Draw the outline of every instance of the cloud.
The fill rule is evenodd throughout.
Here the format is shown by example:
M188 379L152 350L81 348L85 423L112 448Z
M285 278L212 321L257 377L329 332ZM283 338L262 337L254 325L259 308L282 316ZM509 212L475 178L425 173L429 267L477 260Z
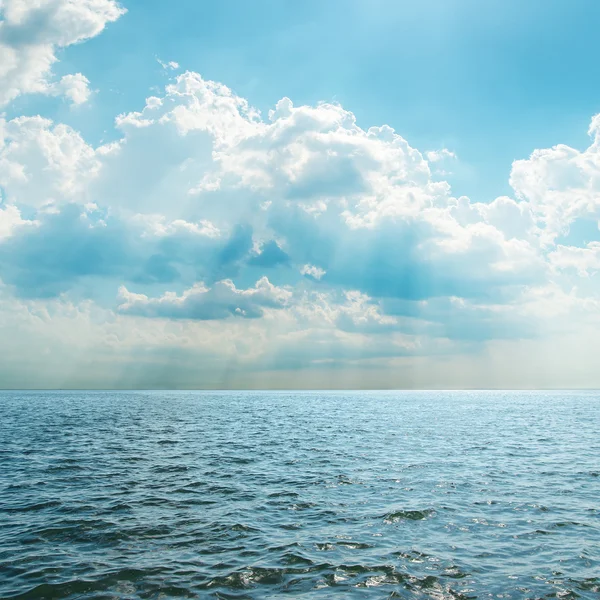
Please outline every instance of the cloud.
M104 285L117 285L124 281L146 284L167 284L185 277L180 271L187 272L188 279L218 272L227 274L229 265L223 262L222 255L232 238L222 238L209 223L171 222L155 218L125 218L113 215L93 204L83 206L73 203L56 210L40 213L36 220L24 220L16 207L9 206L0 211L0 278L13 287L20 297L53 297L77 287L84 280L91 286L88 293L102 289Z
M22 94L35 93L52 95L63 94L76 104L86 101L89 96L88 80L82 74L66 75L58 83L53 81L52 67L57 60L56 51L97 36L108 23L115 21L126 12L115 0L39 0L27 2L20 0L4 0L0 5L0 107L7 104Z
M308 264L304 264L300 270L301 275L306 275L315 279L320 280L326 273L326 271L318 267Z
M248 103L225 86L186 71L165 88L165 95L149 97L143 110L118 116L116 123L123 133L122 140L93 149L74 130L39 117L15 119L4 124L4 142L0 154L0 180L9 203L41 208L75 202L85 205L94 202L110 211L113 225L122 219L118 242L133 238L134 224L145 224L149 236L169 238L130 254L142 244L129 242L122 260L114 256L102 269L86 268L86 275L106 273L130 281L177 281L189 285L193 282L183 278L181 266L192 267L208 284L229 277L247 278L248 269L289 268L286 283L294 284L294 271L309 276L317 285L361 292L375 299L396 298L417 301L433 297L455 296L490 301L543 278L546 265L529 202L500 197L490 204L471 203L468 198L453 198L449 185L432 179L427 160L388 126L360 129L352 113L335 104L295 107L287 97L279 101L266 122ZM184 231L185 227L202 228L203 250L190 240L200 231ZM136 262L144 274L133 275ZM84 235L100 235L88 229Z
M433 180L426 159L388 126L359 129L353 114L334 104L295 107L288 98L281 100L265 122L249 104L223 85L202 79L198 74L186 72L166 88L164 97L149 99L142 111L120 116L117 122L125 137L108 157L101 188L103 193L139 211L145 205L154 208L161 205L174 213L209 219L219 227L235 225L260 239L277 236L279 247L293 265L314 264L326 272L321 282L360 289L371 296L424 297L449 294L481 295L503 286L520 284L544 271L536 237L528 231L535 226L529 209L511 199L498 199L490 206L453 198L448 183ZM119 174L120 189L115 189L110 161L136 165L141 151L152 166L142 183L135 170ZM255 241L247 237L236 241L242 256ZM163 152L155 157L153 148L168 148ZM162 200L167 193L169 198L168 208Z
M510 179L510 183L518 198L527 201L532 211L544 226L544 238L548 243L567 230L576 219L593 217L597 220L600 216L600 115L596 115L592 120L588 132L592 140L591 145L583 152L565 145L557 145L551 148L535 150L528 159L518 160L513 163Z
M19 117L7 122L0 118L0 185L4 190L4 198L6 203L39 207L76 201L82 203L91 202L93 193L89 186L91 180L98 176L101 166L97 152L83 140L80 134L67 125L54 123L50 120L39 116L32 117Z
M106 338L130 360L148 347L142 372L152 374L152 365L168 365L184 378L192 377L194 356L249 373L255 370L397 368L399 360L474 355L495 344L567 336L567 329L584 332L596 319L599 297L593 276L600 264L597 240L575 240L577 219L598 220L598 117L591 122L592 144L583 152L563 146L535 151L528 159L514 162L510 176L516 197L500 196L484 204L455 194L448 183L437 179L430 166L454 157L446 150L423 154L389 126L360 128L352 112L335 103L296 107L288 97L280 100L266 118L226 86L187 71L175 77L161 93L148 97L141 108L116 117L119 140L95 147L70 127L39 116L0 121L0 278L19 311L54 306L65 324L68 304L76 306L74 323L102 314L103 326L89 325L90 344ZM84 100L88 84L74 75L62 92Z
M16 287L20 294L29 297L50 297L69 290L83 277L116 275L124 270L136 268L135 254L128 245L127 236L118 222L95 219L93 213L82 212L76 205L71 205L61 212L40 215L37 227L20 227L18 234L13 234L0 245L0 273L3 281Z
M157 61L161 66L163 69L168 70L178 70L180 67L179 63L175 61L171 61L165 62L159 59L157 59Z
M549 254L549 259L554 268L567 270L572 269L576 271L579 276L585 277L600 270L600 241L588 243L584 248L571 246L557 245L556 249Z
M120 312L142 316L181 319L218 320L234 316L249 319L262 317L265 308L283 308L291 297L291 292L271 284L267 278L263 276L252 289L238 290L231 280L226 280L215 283L211 289L200 283L185 291L181 296L168 292L159 298L149 298L145 295L131 293L124 286L119 293L122 302L119 307Z
M427 160L432 163L439 162L450 159L456 159L457 157L455 153L443 147L441 150L428 151L426 154Z
M8 206L4 208L0 208L0 243L4 240L10 237L22 227L25 226L37 226L37 221L23 219L19 210L14 206Z
M70 100L73 105L79 105L88 101L91 95L91 91L89 88L89 80L80 73L72 75L66 75L62 77L58 83L53 84L50 88L52 95L64 96Z

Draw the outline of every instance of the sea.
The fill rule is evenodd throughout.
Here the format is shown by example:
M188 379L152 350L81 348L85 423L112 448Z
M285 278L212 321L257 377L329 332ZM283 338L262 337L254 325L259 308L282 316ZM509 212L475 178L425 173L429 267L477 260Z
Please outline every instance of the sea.
M488 599L600 598L600 393L591 391L514 392L486 391L217 392L121 391L0 392L0 599L148 599L181 598L258 599L274 598L325 599L381 598Z

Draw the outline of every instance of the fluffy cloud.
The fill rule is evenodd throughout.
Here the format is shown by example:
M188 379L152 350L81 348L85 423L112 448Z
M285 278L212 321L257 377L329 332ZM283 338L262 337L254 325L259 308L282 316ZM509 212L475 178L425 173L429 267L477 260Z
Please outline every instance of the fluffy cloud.
M352 113L335 104L295 107L288 98L280 101L266 122L241 98L221 84L204 80L197 74L189 72L179 76L162 97L150 97L142 111L122 115L116 120L125 137L98 159L104 165L95 184L95 198L110 197L118 207L138 211L164 210L176 218L207 219L221 229L240 225L255 236L248 244L269 244L261 254L263 265L274 264L318 265L322 283L352 287L376 297L395 296L413 298L453 294L481 295L500 287L522 283L544 270L530 210L522 203L500 198L489 206L452 197L448 183L433 181L427 160L389 127L359 128Z
M0 119L0 185L4 190L6 203L39 207L75 201L82 203L89 202L91 197L89 182L98 175L101 165L97 152L84 141L78 132L63 124L54 124L49 120L39 116L16 118L8 122Z
M40 212L36 219L23 219L18 209L11 205L0 211L0 276L4 282L13 286L18 295L26 297L53 297L77 287L84 279L87 283L89 295L96 289L119 284L126 281L142 285L163 284L184 281L193 281L200 277L213 281L237 272L240 260L248 258L251 246L251 238L245 230L235 229L227 235L220 232L209 222L166 221L162 218L153 216L126 218L101 209L93 203L82 205L71 203L59 209Z
M427 160L431 163L440 162L449 159L455 159L457 158L455 153L445 148L434 151L430 151L426 153Z
M83 102L89 97L88 80L81 74L68 75L54 83L51 68L57 60L56 54L57 50L96 36L102 31L107 23L117 20L125 12L115 0L32 0L25 2L21 0L3 0L0 5L0 106L4 105L22 94L37 93L53 95L63 94L76 104Z
M326 273L326 271L320 268L310 264L306 264L300 269L300 273L311 277L315 279L320 280Z
M262 317L265 308L283 308L291 297L291 292L271 284L267 278L263 276L252 289L238 290L231 280L226 280L215 283L213 287L209 288L200 283L185 291L181 296L168 292L159 298L149 298L142 294L135 294L122 287L119 294L122 302L118 309L123 313L152 317L160 317L180 319L216 320L234 316L251 319Z
M89 87L89 80L80 73L72 75L66 75L61 78L59 82L54 84L49 88L52 95L64 96L68 98L74 106L87 102L91 95L91 91Z
M23 219L20 212L16 206L8 206L5 208L0 208L0 242L12 236L20 227L28 225L33 226L37 225L37 221Z
M600 242L591 242L582 248L571 246L558 245L554 251L550 253L549 258L552 265L558 269L573 269L581 276L587 276L600 270Z
M544 225L547 240L552 240L558 235L565 232L576 219L583 217L592 217L597 220L600 216L600 115L596 115L592 120L588 133L592 139L591 145L583 152L564 145L558 145L552 148L535 150L528 159L514 161L510 178L510 182L517 196L527 201L532 210Z
M109 202L112 215L125 214L130 222L161 223L155 212L163 208L173 216L170 223L209 223L210 232L231 232L217 259L206 253L197 269L211 263L210 281L244 272L244 268L268 268L288 264L322 284L360 291L374 298L392 297L418 300L438 296L494 297L509 288L534 281L545 269L534 235L529 236L534 222L528 210L511 199L499 199L490 205L473 205L466 198L452 198L448 184L431 180L427 160L389 127L359 129L352 114L336 105L295 108L287 98L279 102L266 124L248 104L223 85L205 81L196 74L186 73L167 87L164 98L150 98L142 112L119 116L117 123L125 135L118 143L93 149L75 131L40 118L16 119L4 125L4 146L1 151L0 178L9 202L41 207L56 206L63 202ZM171 246L171 255L135 256L134 260L153 260L175 275L172 263L193 263L195 249ZM122 272L121 265L129 259L115 257L109 262L121 264L113 271L106 265L95 273ZM208 178L219 185L198 188ZM126 233L118 233L119 241L127 239ZM43 240L54 236L44 232Z
M127 338L128 352L136 353L145 343L133 340L136 328L155 332L156 360L166 360L160 350L166 348L181 362L192 356L212 354L240 369L276 370L368 365L373 361L388 368L400 358L473 353L488 344L567 334L557 323L561 319L582 330L593 321L599 298L592 276L600 266L598 242L562 240L578 219L598 220L600 120L591 121L592 145L582 152L562 146L534 152L529 159L514 162L510 178L516 197L501 196L485 204L454 195L448 183L435 178L431 165L453 157L448 151L421 153L388 126L360 128L351 112L334 103L298 107L284 97L265 118L227 87L190 72L179 75L160 95L148 97L142 109L116 117L120 140L94 148L75 130L40 117L22 117L0 123L0 277L16 303L60 305L91 302L102 318L111 344ZM75 76L64 83L74 99L87 96L88 82ZM81 6L106 8L114 3L96 1ZM106 335L91 327L89 336Z
M295 108L287 98L279 102L266 123L247 103L221 84L205 81L195 73L185 73L166 89L165 97L150 97L142 111L119 116L116 123L125 133L121 142L95 149L87 145L75 131L40 118L18 119L5 124L0 176L9 202L42 206L64 202L109 201L113 210L153 215L162 208L176 217L170 222L205 222L216 230L236 228L240 236L226 252L233 252L240 261L258 243L252 264L265 267L287 263L298 265L301 271L327 283L358 288L373 296L420 298L438 295L476 295L496 287L522 283L544 270L536 221L530 203L501 197L490 204L471 204L467 198L453 198L446 183L432 181L427 160L389 127L360 129L351 113L334 104Z

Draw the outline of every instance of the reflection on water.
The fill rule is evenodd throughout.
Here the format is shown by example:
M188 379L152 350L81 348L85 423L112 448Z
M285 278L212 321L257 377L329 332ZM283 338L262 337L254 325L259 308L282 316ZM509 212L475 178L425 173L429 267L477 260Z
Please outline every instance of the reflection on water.
M278 598L288 595L299 598L600 598L600 395L589 392L522 393L478 392L227 393L199 392L2 392L0 396L0 598Z

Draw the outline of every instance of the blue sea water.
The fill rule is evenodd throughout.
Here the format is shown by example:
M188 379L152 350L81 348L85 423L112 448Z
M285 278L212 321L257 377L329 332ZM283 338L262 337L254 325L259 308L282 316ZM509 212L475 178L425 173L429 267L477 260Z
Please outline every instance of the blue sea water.
M600 598L600 394L591 392L160 392L0 392L0 597L26 599L91 598L389 598Z

